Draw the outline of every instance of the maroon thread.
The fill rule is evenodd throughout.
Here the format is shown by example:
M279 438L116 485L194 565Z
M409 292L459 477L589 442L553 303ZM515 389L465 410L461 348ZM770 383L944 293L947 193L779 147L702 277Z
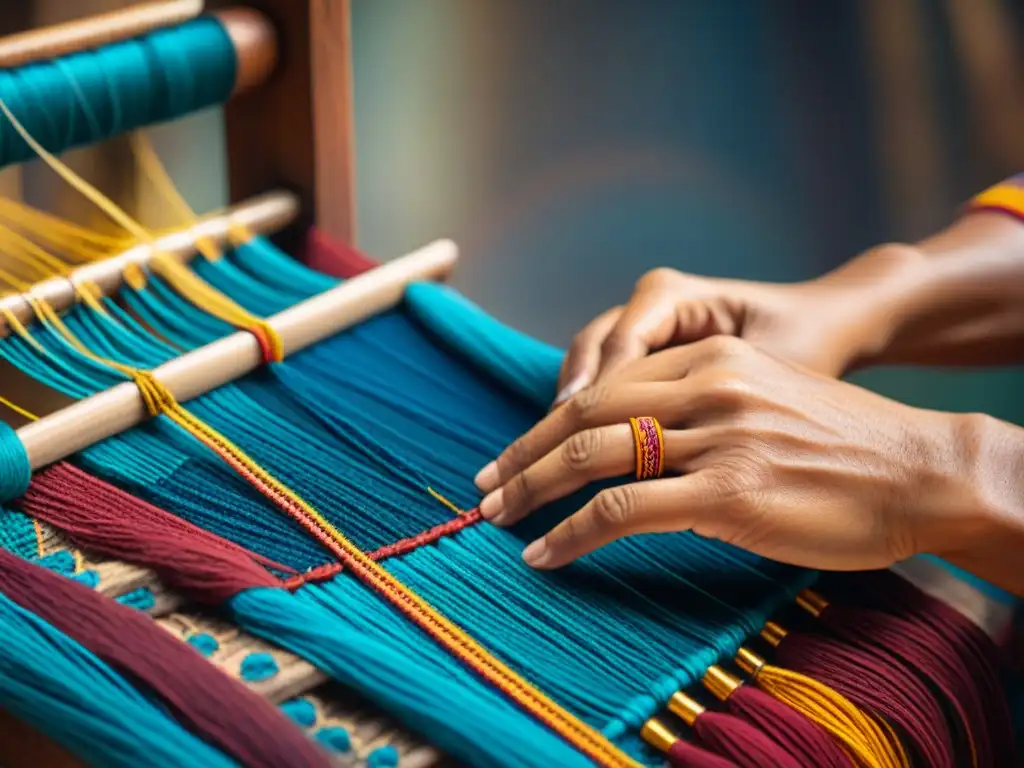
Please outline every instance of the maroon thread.
M735 763L725 758L707 751L693 744L680 739L675 742L666 753L669 763L674 768L737 768Z

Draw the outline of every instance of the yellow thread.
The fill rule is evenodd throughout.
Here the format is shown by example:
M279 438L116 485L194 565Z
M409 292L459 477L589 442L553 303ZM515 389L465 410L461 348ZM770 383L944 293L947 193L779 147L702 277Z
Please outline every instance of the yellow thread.
M441 503L455 514L460 516L465 514L465 510L460 509L458 506L436 491L433 488L427 487L427 492L435 499Z
M132 148L141 170L169 203L173 207L177 210L178 214L186 224L193 226L199 221L194 211L177 189L166 169L145 134L141 132L133 132L130 139ZM214 261L222 257L222 253L215 243L207 237L196 239L196 250L209 261Z
M40 522L34 518L32 520L36 538L37 546L37 553L39 558L45 557L44 534Z
M887 724L878 722L864 713L844 696L818 681L801 674L765 663L763 659L746 649L742 649L736 660L741 669L747 672L758 687L819 725L835 737L847 754L864 768L910 768L909 760L898 738Z
M0 307L0 313L4 318L8 326L9 330L13 330L17 335L32 346L36 351L45 356L49 354L47 350L34 338L17 317L9 308L4 307ZM29 303L31 307L31 301Z
M5 397L0 394L0 404L12 411L31 421L35 421L39 418L31 412L17 405Z
M103 294L98 285L92 282L84 281L74 285L76 295L91 309L103 316L109 316L108 309L102 305Z

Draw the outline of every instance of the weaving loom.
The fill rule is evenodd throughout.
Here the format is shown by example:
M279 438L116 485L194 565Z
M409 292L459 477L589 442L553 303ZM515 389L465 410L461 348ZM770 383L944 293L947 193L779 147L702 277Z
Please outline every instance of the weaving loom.
M891 571L821 577L688 533L637 537L617 542L556 573L531 571L519 557L524 545L599 489L591 488L506 531L481 521L472 475L547 411L563 354L502 324L439 282L456 264L456 247L445 240L379 266L350 248L352 190L347 69L347 3L270 1L195 18L196 3L167 2L0 41L0 165L41 157L121 228L117 238L102 237L12 201L0 201L0 244L21 259L0 275L0 538L0 713L0 766L537 766L1006 766L1020 764L1003 681L1004 596L936 561L919 559ZM163 233L144 228L50 155L225 102L233 206ZM49 252L63 248L80 260L42 276ZM139 142L139 157L161 178L160 162ZM35 413L42 399L62 406Z

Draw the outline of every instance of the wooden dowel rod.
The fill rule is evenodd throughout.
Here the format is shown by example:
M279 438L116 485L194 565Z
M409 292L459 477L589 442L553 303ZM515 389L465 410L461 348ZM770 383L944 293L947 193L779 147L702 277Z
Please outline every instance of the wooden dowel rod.
M402 299L406 287L412 282L444 279L454 267L458 254L454 242L441 240L403 257L386 263L270 318L270 322L282 339L287 356L397 305ZM52 464L96 443L134 427L149 418L137 386L126 382L68 407L18 430L18 435L25 447L33 470ZM251 333L238 332L167 363L156 369L153 374L183 403L235 380L260 367L262 360L259 343Z
M104 295L112 295L121 287L125 268L132 263L145 267L156 251L169 254L185 261L196 255L196 241L206 238L220 245L227 242L232 226L239 225L252 232L262 234L272 233L290 224L299 214L298 198L289 192L273 192L250 200L224 211L203 218L195 226L180 230L157 239L154 246L147 244L136 246L116 256L80 267L67 276L49 279L33 286L30 295L41 299L60 312L72 306L76 300L74 285L89 282L98 286ZM34 313L23 295L13 295L0 299L0 307L10 310L23 324L29 324L34 318ZM0 315L0 339L8 334L7 322Z
M0 38L0 69L14 68L38 61L46 60L136 37L155 30L188 21L202 12L203 0L165 0L161 2L142 2L127 8ZM234 46L238 61L234 93L243 92L266 80L277 64L278 52L275 30L267 17L254 10L240 7L223 9L214 14L224 27Z
M163 0L158 2L140 2L127 8L94 15L60 24L27 31L0 39L0 68L18 67L32 62L49 59L142 35L156 29L182 23L201 14L204 0Z

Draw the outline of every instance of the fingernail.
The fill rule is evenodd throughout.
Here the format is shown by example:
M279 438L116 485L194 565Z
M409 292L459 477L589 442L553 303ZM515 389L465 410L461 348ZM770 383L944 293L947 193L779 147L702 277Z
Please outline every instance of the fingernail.
M501 488L487 495L482 501L479 507L481 516L485 519L492 520L502 512L503 508L503 492Z
M581 376L574 379L561 390L560 390L555 399L554 404L558 405L564 402L573 396L587 386L588 380L586 376Z
M522 554L523 560L532 567L542 567L550 560L550 554L545 539L541 538L534 541L526 547Z
M475 477L474 482L479 489L485 493L494 489L498 484L498 472L496 462L491 462L484 467Z

